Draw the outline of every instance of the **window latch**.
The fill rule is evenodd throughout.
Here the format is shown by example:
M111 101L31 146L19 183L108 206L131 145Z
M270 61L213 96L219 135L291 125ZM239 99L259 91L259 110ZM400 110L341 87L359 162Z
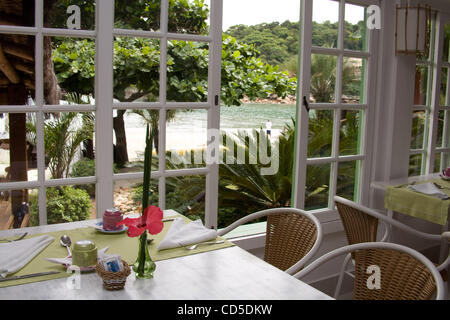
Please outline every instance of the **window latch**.
M308 113L310 110L309 106L306 96L303 96L303 105L307 111Z

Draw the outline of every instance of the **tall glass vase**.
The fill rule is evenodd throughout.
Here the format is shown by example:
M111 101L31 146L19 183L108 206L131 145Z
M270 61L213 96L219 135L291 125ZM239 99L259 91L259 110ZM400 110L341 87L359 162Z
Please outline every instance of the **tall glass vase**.
M152 260L149 253L147 239L147 230L139 237L139 247L138 256L136 261L133 266L133 270L136 274L136 278L145 279L153 278L153 274L156 268L156 264Z

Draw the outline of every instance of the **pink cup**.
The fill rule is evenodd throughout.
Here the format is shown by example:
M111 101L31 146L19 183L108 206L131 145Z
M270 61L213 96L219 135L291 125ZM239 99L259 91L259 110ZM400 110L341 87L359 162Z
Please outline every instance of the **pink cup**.
M442 171L442 175L446 177L450 178L450 167L448 168L447 168L443 170Z
M108 209L104 212L103 219L103 229L108 231L112 231L121 229L123 226L121 225L117 227L116 224L119 222L123 220L123 214L116 208L111 208L113 209Z

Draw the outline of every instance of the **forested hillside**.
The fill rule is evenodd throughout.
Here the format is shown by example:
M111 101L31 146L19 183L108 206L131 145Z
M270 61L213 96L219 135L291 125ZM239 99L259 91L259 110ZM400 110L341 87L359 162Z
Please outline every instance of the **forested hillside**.
M226 33L234 37L239 41L248 44L253 44L260 53L260 57L263 61L272 65L280 65L284 70L289 70L288 64L290 60L294 59L298 52L299 22L294 22L286 21L282 23L277 22L267 23L263 23L251 26L241 25L236 25L229 28ZM314 46L336 47L338 28L338 23L332 23L326 21L322 23L313 22L313 28L312 41ZM361 30L364 30L364 22L362 20L357 24L345 23L345 39L344 37L345 48L351 50L361 50L363 41L361 41Z

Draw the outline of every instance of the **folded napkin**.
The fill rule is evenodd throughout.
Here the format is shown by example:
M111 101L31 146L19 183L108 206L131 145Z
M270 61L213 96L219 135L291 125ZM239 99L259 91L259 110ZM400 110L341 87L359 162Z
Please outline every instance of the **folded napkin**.
M173 222L165 237L160 243L156 249L161 250L172 248L193 244L210 240L216 239L217 235L217 231L213 229L209 229L203 226L201 219L185 224L183 218L176 218Z
M54 238L48 235L44 235L33 238L0 244L0 276L4 278L9 274L15 273L21 269L52 242L54 241Z
M68 256L70 257L60 258L46 258L47 261L58 264L69 265L69 266L72 265L72 257ZM106 254L106 252L109 248L109 246L97 251L97 260L101 260L111 255Z
M409 184L408 189L431 196L437 197L441 199L447 199L448 195L447 194L443 192L432 183L430 182L431 183L426 183L414 185L410 185Z

